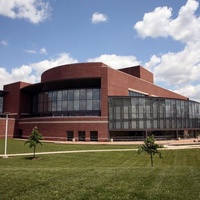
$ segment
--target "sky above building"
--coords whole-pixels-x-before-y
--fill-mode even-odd
[[[188,97],[192,100],[200,101],[200,8],[199,1],[195,0],[117,0],[0,0],[0,89],[3,89],[3,85],[18,81],[23,81],[32,83],[36,83],[40,81],[41,73],[50,68],[65,64],[81,62],[102,62],[116,69],[138,65],[143,66],[154,74],[154,78],[155,84]]]

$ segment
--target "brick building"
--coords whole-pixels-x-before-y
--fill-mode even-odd
[[[112,138],[114,141],[125,140],[142,140],[148,135],[153,133],[158,139],[172,139],[180,137],[197,137],[200,133],[200,103],[191,101],[186,97],[155,85],[152,73],[140,66],[125,68],[116,70],[100,62],[96,63],[83,63],[64,65],[49,69],[42,74],[40,83],[33,84],[21,82],[12,83],[4,86],[3,91],[0,91],[0,113],[9,113],[8,128],[8,135],[11,137],[21,137],[25,138],[29,136],[34,126],[38,127],[44,138],[57,140],[80,141],[108,141]],[[3,137],[5,132],[5,114],[2,114],[0,120],[0,136]]]

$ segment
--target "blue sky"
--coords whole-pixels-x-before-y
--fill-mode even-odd
[[[116,69],[133,66],[139,64],[154,73],[155,84],[186,96],[193,100],[200,101],[200,13],[199,2],[195,0],[127,0],[36,0],[0,0],[0,90],[4,84],[6,84],[17,81],[24,81],[32,83],[40,81],[40,76],[42,72],[50,68],[60,65],[81,62],[90,62],[101,61]]]

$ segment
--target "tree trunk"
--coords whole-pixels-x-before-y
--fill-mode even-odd
[[[34,159],[35,157],[36,146],[34,146]]]
[[[150,154],[151,160],[151,165],[153,168],[153,154],[152,153]]]

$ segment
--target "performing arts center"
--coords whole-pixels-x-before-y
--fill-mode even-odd
[[[143,140],[151,134],[155,135],[156,139],[161,140],[187,138],[197,138],[200,134],[200,103],[190,100],[186,97],[158,86],[154,84],[154,78],[152,73],[140,66],[129,67],[117,70],[99,61],[94,63],[81,63],[65,65],[49,69],[42,74],[40,83],[33,84],[22,82],[17,82],[5,85],[0,92],[0,137],[4,137],[7,128],[8,137],[23,138],[27,138],[32,131],[33,127],[37,126],[44,139],[70,141],[128,141]]]

